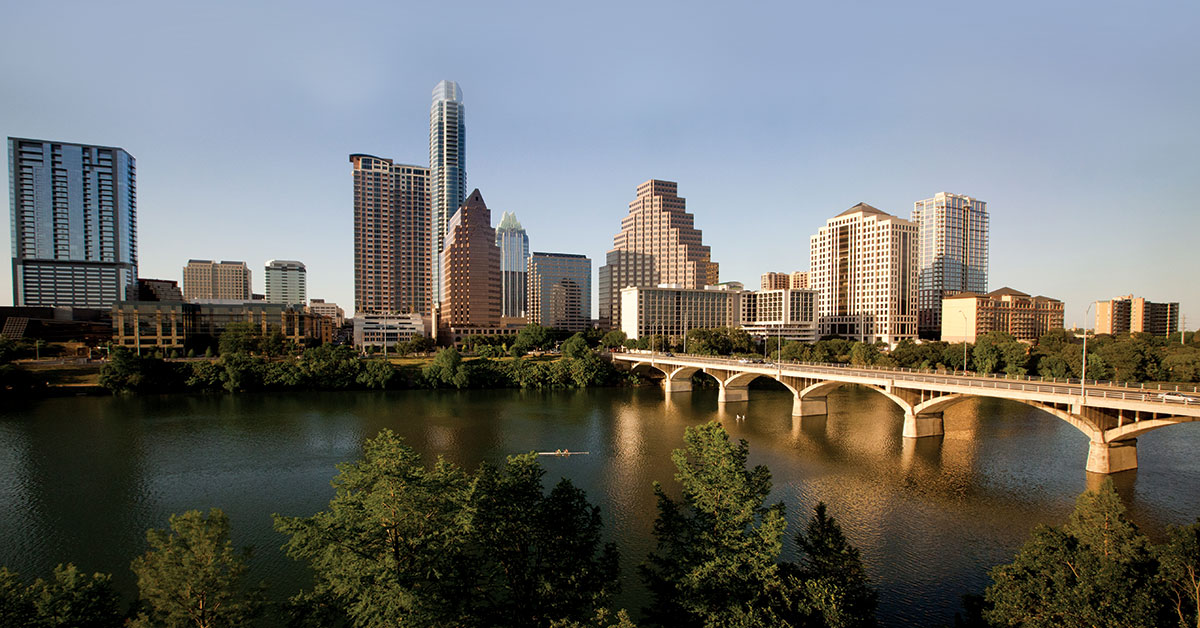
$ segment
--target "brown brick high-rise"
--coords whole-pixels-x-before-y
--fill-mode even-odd
[[[354,265],[355,289],[354,308],[357,313],[408,313],[429,314],[431,310],[430,219],[429,168],[395,163],[391,160],[363,154],[350,155],[354,179]]]
[[[439,328],[498,327],[501,319],[500,250],[496,243],[495,229],[491,225],[490,211],[485,203],[478,189],[471,193],[448,223],[444,249],[441,256],[443,293],[439,315]]]
[[[685,199],[677,196],[677,183],[650,179],[637,187],[637,197],[629,206],[629,213],[621,220],[621,231],[614,236],[614,247],[607,253],[605,265],[599,271],[599,315],[601,327],[618,327],[621,315],[620,292],[625,287],[656,287],[659,283],[677,284],[686,289],[698,289],[718,283],[718,264],[710,261],[710,248],[702,244],[702,232],[694,227],[694,217],[685,210]]]

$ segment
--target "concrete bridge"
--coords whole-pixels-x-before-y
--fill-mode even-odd
[[[1050,380],[1042,378],[1009,378],[932,372],[910,369],[896,369],[808,363],[760,363],[744,360],[705,356],[640,353],[612,353],[615,364],[624,364],[633,370],[653,370],[664,374],[664,388],[667,394],[691,391],[693,373],[703,372],[715,379],[719,387],[719,404],[748,401],[750,382],[760,377],[772,378],[793,393],[793,417],[827,414],[827,393],[848,383],[865,386],[879,392],[897,404],[904,413],[903,436],[910,439],[943,435],[943,410],[969,397],[992,397],[1012,400],[1038,408],[1068,423],[1088,436],[1090,443],[1086,469],[1090,472],[1109,474],[1137,468],[1136,437],[1151,430],[1184,422],[1200,421],[1200,392],[1195,387],[1137,386],[1091,381],[1082,386],[1078,380]]]

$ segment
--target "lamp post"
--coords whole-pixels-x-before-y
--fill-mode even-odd
[[[1086,380],[1087,358],[1087,344],[1088,334],[1086,328],[1086,322],[1094,303],[1090,303],[1085,313],[1085,318],[1083,332],[1083,346],[1081,370],[1081,397],[1086,398]]]
[[[963,350],[963,365],[964,377],[967,373],[967,344],[966,340],[967,336],[967,329],[968,325],[967,318],[962,310],[957,311],[963,319],[964,323]]]

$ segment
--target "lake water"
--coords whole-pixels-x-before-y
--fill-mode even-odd
[[[880,618],[886,626],[949,625],[962,594],[983,591],[990,567],[1009,560],[1035,525],[1063,523],[1079,493],[1099,479],[1084,472],[1088,441],[1079,431],[1050,415],[1015,402],[981,399],[966,401],[945,412],[945,436],[914,441],[901,438],[902,413],[888,399],[864,388],[846,387],[829,395],[829,415],[792,420],[790,394],[781,390],[751,390],[751,402],[718,407],[715,389],[666,395],[656,388],[587,390],[548,393],[525,391],[424,391],[70,398],[6,402],[0,412],[0,563],[29,577],[47,575],[56,563],[70,561],[87,570],[112,572],[123,593],[136,595],[129,561],[144,550],[145,529],[166,526],[169,514],[219,506],[231,517],[235,544],[256,547],[251,577],[268,581],[273,597],[284,598],[307,584],[307,569],[279,551],[285,539],[272,530],[271,514],[309,515],[328,505],[336,463],[358,458],[364,440],[389,427],[425,456],[442,456],[467,468],[518,453],[566,448],[590,455],[543,459],[549,482],[567,476],[601,507],[608,535],[621,550],[624,589],[617,603],[635,610],[646,602],[635,568],[654,545],[650,532],[656,511],[651,482],[674,483],[670,452],[681,445],[685,427],[716,419],[750,444],[751,463],[768,465],[775,481],[772,498],[788,505],[789,529],[786,557],[794,557],[794,536],[818,501],[825,501],[861,554],[880,593]],[[1200,424],[1186,424],[1158,430],[1139,438],[1140,469],[1113,477],[1136,523],[1157,539],[1168,524],[1188,524],[1200,516]]]

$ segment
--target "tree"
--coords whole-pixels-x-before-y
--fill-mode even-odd
[[[170,517],[169,529],[151,529],[146,533],[150,549],[132,562],[131,567],[137,578],[140,599],[147,604],[149,611],[140,615],[135,625],[150,626],[209,628],[241,626],[260,610],[260,592],[254,589],[244,592],[242,581],[251,552],[248,548],[236,552],[230,540],[230,528],[227,516],[219,509],[214,508],[206,515],[194,510]]]
[[[623,346],[627,339],[627,334],[623,331],[618,329],[616,330],[612,330],[604,334],[600,341],[600,346],[610,349]]]
[[[365,362],[356,378],[357,383],[367,388],[378,389],[385,389],[395,376],[395,368],[389,361],[381,359],[373,359]]]
[[[999,566],[992,571],[993,584],[985,591],[986,602],[992,606],[983,613],[986,619],[995,626],[1050,627],[1060,628],[1161,626],[1168,617],[1161,588],[1156,578],[1156,564],[1148,541],[1126,517],[1124,507],[1112,487],[1111,480],[1106,480],[1099,490],[1082,493],[1068,523],[1060,528],[1038,527],[1011,564]]]
[[[535,324],[529,324],[519,331],[513,345],[518,346],[527,351],[535,349],[543,349],[549,347],[552,341],[549,330],[541,325]]]
[[[426,382],[434,387],[456,385],[456,377],[461,372],[462,358],[457,349],[451,346],[439,351],[432,362],[422,368],[422,375]]]
[[[89,576],[81,572],[73,564],[59,565],[54,570],[52,580],[38,580],[26,587],[17,573],[0,567],[0,626],[24,626],[38,628],[76,627],[81,628],[107,628],[121,625],[124,620],[120,596],[112,586],[110,574],[95,573]]]
[[[220,336],[218,344],[220,355],[226,356],[236,353],[250,353],[262,350],[262,339],[260,328],[249,322],[235,322],[227,325]]]
[[[617,577],[615,547],[600,542],[601,525],[598,509],[588,504],[583,493],[564,480],[547,495],[541,489],[544,472],[533,455],[511,457],[503,467],[483,466],[473,477],[441,459],[427,469],[417,454],[387,429],[365,444],[363,460],[339,466],[340,473],[334,481],[336,493],[327,510],[307,518],[276,517],[276,528],[291,536],[286,547],[291,557],[308,561],[314,569],[315,589],[305,597],[343,610],[356,626],[548,626],[555,622],[586,622],[606,601]]]
[[[771,488],[770,473],[763,465],[747,470],[748,444],[743,440],[733,444],[719,422],[686,429],[684,439],[687,446],[672,453],[681,494],[679,501],[669,497],[660,485],[655,484],[659,513],[652,530],[658,544],[640,569],[653,600],[645,615],[650,624],[666,626],[778,625],[778,613],[785,610],[781,597],[779,571],[776,563],[786,525],[783,504],[764,505]]]
[[[859,366],[867,366],[875,364],[881,356],[879,347],[873,343],[855,342],[850,351],[850,363]]]
[[[836,521],[827,515],[825,504],[819,502],[805,532],[798,534],[797,543],[802,555],[799,563],[786,569],[790,577],[800,580],[792,586],[806,595],[800,598],[799,610],[808,616],[808,624],[834,628],[867,627],[875,625],[875,610],[877,603],[877,593],[871,588],[857,549],[850,545]]]
[[[588,345],[586,340],[582,333],[577,333],[572,336],[562,343],[561,348],[562,354],[568,358],[580,358],[587,354],[591,354],[592,352]]]
[[[1168,541],[1157,550],[1160,566],[1160,578],[1165,583],[1170,608],[1176,616],[1181,627],[1189,626],[1200,627],[1200,519],[1195,523],[1188,526],[1168,528]]]

